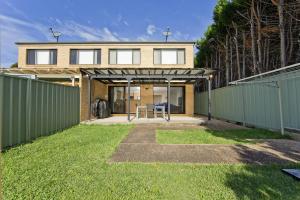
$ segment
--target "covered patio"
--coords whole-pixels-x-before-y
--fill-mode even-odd
[[[150,68],[112,68],[80,68],[83,75],[88,78],[87,88],[88,96],[88,103],[89,111],[88,116],[91,121],[91,111],[92,99],[91,84],[94,79],[104,84],[114,84],[127,83],[127,108],[126,113],[127,117],[126,121],[131,122],[142,122],[142,119],[137,119],[132,116],[132,110],[130,110],[131,101],[130,98],[130,92],[132,85],[137,84],[146,84],[150,83],[157,84],[167,84],[167,105],[165,106],[167,110],[167,115],[166,119],[150,119],[153,121],[165,121],[169,122],[171,119],[171,98],[170,100],[171,92],[171,83],[192,84],[198,80],[203,79],[207,81],[209,94],[210,94],[211,90],[211,82],[213,70],[206,69],[200,68],[195,69],[193,68]],[[211,120],[211,113],[210,115],[211,107],[210,100],[211,96],[209,95],[208,104],[208,119]],[[122,121],[124,117],[117,118],[113,118]],[[98,121],[105,121],[105,118]]]
[[[168,119],[160,118],[138,118],[134,116],[130,115],[130,120],[129,122],[127,116],[114,116],[107,118],[90,120],[86,122],[83,123],[88,124],[100,124],[104,125],[121,124],[133,123],[134,124],[167,124],[165,123],[171,124],[169,123],[176,124],[184,124],[199,125],[205,123],[207,120],[207,118],[203,116],[201,117],[178,116],[173,116],[171,121],[166,120]]]

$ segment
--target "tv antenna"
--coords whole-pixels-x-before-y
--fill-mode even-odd
[[[171,31],[170,33],[170,27],[167,27],[167,31],[164,31],[163,34],[165,37],[165,42],[169,41],[168,40],[168,37],[173,34],[172,33]]]
[[[51,28],[49,29],[53,36],[56,40],[57,43],[59,40],[59,36],[60,38],[61,34],[60,32],[53,31],[53,29]]]

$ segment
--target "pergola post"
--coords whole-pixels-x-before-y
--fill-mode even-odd
[[[207,79],[208,83],[208,119],[210,122],[211,118],[211,78],[209,78]]]
[[[170,100],[170,93],[171,95],[170,88],[170,83],[172,79],[173,78],[169,78],[167,79],[168,83],[167,94],[168,92],[167,96],[168,102],[168,121],[170,121],[170,113],[171,115],[170,111],[171,113]]]
[[[88,90],[88,118],[90,121],[91,117],[91,80],[92,80],[90,76],[88,76],[87,88]]]
[[[128,113],[127,112],[128,116],[128,121],[130,122],[131,121],[130,116],[130,90],[132,77],[127,77],[128,85],[127,97],[128,101],[127,99],[128,103],[127,101],[128,105],[128,109],[127,111]]]

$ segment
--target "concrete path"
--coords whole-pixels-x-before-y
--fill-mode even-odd
[[[187,129],[199,129],[205,127],[196,125],[184,124],[174,126],[174,125],[148,124],[141,125],[141,124],[135,127],[128,136],[122,142],[119,146],[116,152],[112,155],[111,162],[143,162],[186,163],[241,163],[264,164],[269,164],[276,163],[281,164],[289,162],[300,162],[300,142],[289,140],[265,140],[261,143],[253,145],[211,145],[207,144],[191,145],[162,145],[156,143],[156,135],[155,131],[158,129],[182,130]],[[206,125],[208,127],[219,130],[230,129],[241,129],[242,127],[224,122],[216,121]]]

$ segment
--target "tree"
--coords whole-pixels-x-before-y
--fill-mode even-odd
[[[228,85],[229,81],[235,80],[281,67],[298,62],[300,59],[300,41],[300,37],[300,0],[219,0],[215,7],[213,17],[213,23],[208,27],[204,37],[198,41],[198,52],[196,58],[198,64],[197,67],[214,67],[217,71],[215,75],[214,87],[220,87]]]
[[[12,68],[18,68],[18,63],[17,62],[13,64],[9,67]]]

